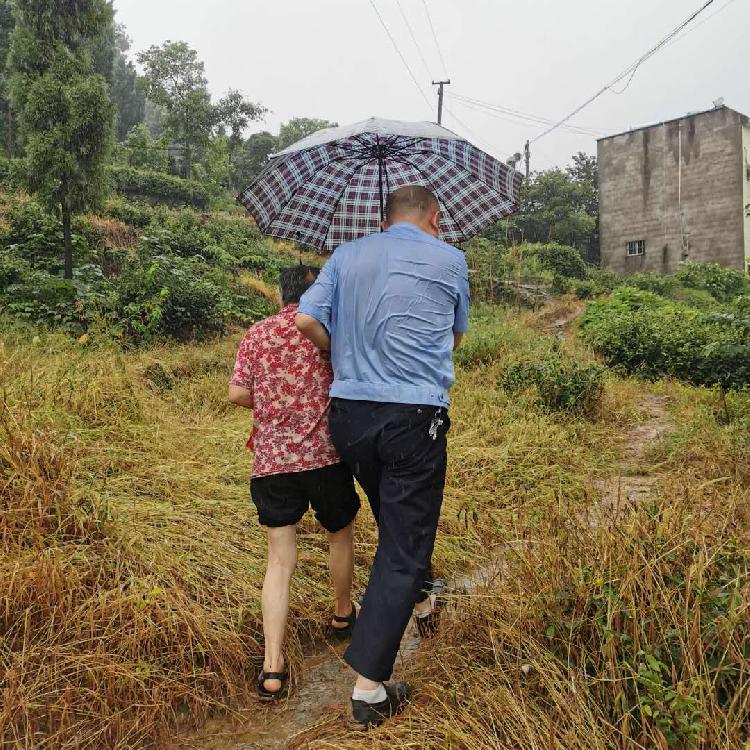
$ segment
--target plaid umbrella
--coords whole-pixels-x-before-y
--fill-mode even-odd
[[[521,176],[515,170],[490,156],[449,130],[428,122],[409,123],[372,118],[355,125],[325,129],[308,136],[273,157],[268,166],[238,198],[265,234],[330,251],[342,244],[379,230],[388,193],[405,185],[422,185],[431,190],[441,203],[441,238],[452,244],[470,239],[491,223],[518,210]]]

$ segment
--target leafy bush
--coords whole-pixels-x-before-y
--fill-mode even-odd
[[[537,256],[542,266],[553,273],[557,277],[561,277],[565,279],[586,279],[588,274],[588,267],[578,249],[571,247],[554,243],[552,244],[528,245],[529,252]]]
[[[268,243],[254,224],[241,217],[204,216],[190,209],[184,209],[177,211],[158,211],[140,242],[142,247],[152,254],[175,254],[184,257],[199,256],[223,267],[243,268],[275,278],[282,267],[289,264],[289,260],[272,251]]]
[[[575,360],[566,358],[559,354],[552,354],[540,361],[519,361],[510,363],[503,374],[502,385],[509,393],[516,393],[532,388],[536,390],[544,408],[549,411],[560,411],[587,416],[594,415],[600,405],[604,384],[604,369],[598,365],[583,365]]]
[[[208,265],[200,259],[161,256],[143,256],[140,262],[131,264],[122,275],[112,281],[111,314],[127,340],[136,343],[148,342],[167,336],[182,341],[202,339],[224,332],[226,325],[232,322],[251,323],[271,313],[269,301],[235,287],[225,273]]]
[[[209,192],[200,183],[153,170],[138,170],[134,168],[125,166],[112,166],[107,170],[117,191],[127,196],[144,198],[170,205],[188,205],[203,209],[207,208],[209,201]]]
[[[110,218],[116,219],[130,226],[138,228],[145,228],[155,219],[155,209],[146,202],[130,200],[120,197],[107,200],[104,209],[104,215]]]
[[[59,328],[73,334],[81,333],[80,309],[76,305],[78,291],[74,282],[31,268],[28,263],[20,259],[5,256],[0,261],[0,310],[16,319],[44,326]]]
[[[63,240],[62,225],[59,219],[46,211],[36,202],[25,200],[13,201],[7,217],[8,227],[5,231],[0,230],[0,248],[5,247],[13,256],[28,261],[30,269],[41,269],[55,274],[63,269]],[[72,237],[74,257],[80,262],[91,261],[100,239],[85,219],[78,217],[74,220]]]
[[[740,295],[750,293],[750,281],[743,273],[714,264],[706,263],[686,263],[674,276],[677,282],[683,286],[693,289],[703,290],[709,293],[717,300],[721,302],[727,302]]]
[[[611,365],[650,379],[672,376],[696,385],[718,386],[724,389],[739,389],[750,385],[750,336],[746,318],[730,314],[704,313],[692,308],[676,305],[652,293],[624,287],[615,291],[611,299],[590,303],[582,320],[582,333],[595,350]]]
[[[20,172],[21,166],[20,160],[11,160],[0,156],[0,187],[9,191],[13,191],[18,189],[22,183],[22,176]]]

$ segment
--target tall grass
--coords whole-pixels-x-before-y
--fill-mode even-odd
[[[0,352],[0,382],[3,392],[0,461],[0,746],[12,748],[108,748],[167,747],[176,726],[198,726],[212,713],[248,700],[260,654],[260,601],[265,545],[247,495],[249,416],[226,406],[225,387],[239,335],[203,346],[174,346],[123,354],[95,336],[82,344],[57,335],[32,340],[22,330],[6,336]],[[501,574],[485,592],[455,599],[450,624],[416,666],[417,705],[371,737],[372,747],[637,747],[660,742],[657,719],[632,706],[641,693],[638,654],[620,635],[655,648],[665,640],[670,617],[687,627],[681,663],[661,681],[698,697],[697,742],[723,741],[745,721],[744,667],[738,667],[746,616],[744,587],[731,614],[714,619],[717,634],[710,659],[723,654],[721,684],[736,688],[731,710],[714,689],[720,679],[697,657],[705,634],[695,630],[696,585],[720,586],[742,561],[748,474],[739,466],[741,435],[704,419],[704,432],[696,432],[697,407],[684,408],[680,435],[657,457],[668,474],[658,509],[637,509],[612,528],[587,526],[586,508],[597,502],[595,481],[611,473],[616,449],[638,416],[634,381],[609,381],[597,419],[573,418],[543,410],[532,393],[508,394],[502,387],[502,374],[512,361],[546,356],[554,344],[504,312],[484,310],[466,346],[452,408],[449,475],[435,558],[436,569],[447,575],[484,563],[493,550],[503,549]],[[322,636],[330,606],[323,540],[309,517],[302,525],[300,563],[293,587],[289,658],[296,679],[302,642]],[[300,746],[362,747],[337,719],[320,728]],[[374,528],[367,512],[358,521],[357,558],[361,584],[374,551]],[[713,449],[716,458],[679,462],[673,453],[680,444]],[[563,344],[563,354],[589,362],[591,355],[574,342]],[[670,395],[683,407],[695,391],[683,389]],[[687,583],[678,584],[670,577],[680,568],[691,571]],[[625,618],[632,608],[647,619]]]

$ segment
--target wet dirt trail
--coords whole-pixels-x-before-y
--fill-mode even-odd
[[[200,732],[180,739],[176,746],[182,750],[277,750],[296,745],[295,737],[304,735],[334,718],[346,722],[353,674],[342,657],[347,644],[317,643],[310,646],[299,669],[301,677],[288,698],[277,704],[254,702],[233,714],[210,721]],[[642,419],[622,436],[622,447],[612,475],[593,484],[601,500],[590,511],[588,522],[591,526],[609,524],[629,505],[648,499],[658,481],[658,475],[649,474],[643,467],[648,449],[674,429],[664,397],[644,391],[639,406]],[[487,551],[488,564],[450,581],[444,595],[449,603],[490,585],[502,569],[502,550]],[[421,644],[414,625],[411,621],[402,641],[393,679],[404,677]],[[548,333],[562,339],[567,335],[567,327],[582,313],[582,305],[577,305],[559,315],[547,328]]]
[[[317,643],[305,654],[299,670],[302,676],[288,698],[277,704],[269,704],[258,701],[234,713],[234,717],[223,717],[209,721],[203,730],[179,741],[176,746],[182,750],[282,750],[299,734],[313,729],[318,721],[330,721],[331,715],[340,715],[343,722],[348,719],[348,708],[353,682],[353,673],[342,657],[347,644]],[[498,572],[498,563],[494,563],[449,581],[446,591],[442,595],[448,602],[488,585]],[[397,679],[403,676],[418,650],[421,640],[412,621],[404,634],[393,677]],[[489,559],[496,559],[490,552]]]

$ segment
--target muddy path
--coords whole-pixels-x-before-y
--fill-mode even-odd
[[[651,471],[648,465],[648,452],[656,444],[676,428],[668,410],[668,400],[663,396],[645,392],[642,396],[639,405],[642,419],[625,433],[619,451],[620,456],[615,472],[606,479],[598,481],[594,485],[601,498],[595,517],[590,520],[594,523],[616,522],[621,512],[632,506],[648,501],[652,497],[659,480],[659,474]]]
[[[347,644],[321,642],[310,645],[299,668],[300,679],[288,698],[277,704],[254,702],[233,714],[212,720],[198,733],[178,739],[176,747],[182,750],[281,750],[293,741],[296,735],[310,731],[319,722],[329,722],[332,716],[340,716],[342,721],[348,721],[348,707],[354,678],[352,670],[342,659]],[[493,561],[486,566],[451,580],[442,596],[448,604],[490,584],[500,569],[499,557],[489,552],[487,558]],[[419,648],[421,641],[412,620],[404,635],[395,667],[394,679],[404,678],[407,671]]]
[[[304,742],[304,735],[332,719],[347,721],[353,674],[342,657],[347,644],[318,642],[309,645],[299,669],[300,678],[288,698],[277,704],[254,702],[230,715],[212,720],[198,733],[180,739],[177,743],[179,750],[280,750],[289,746],[301,746],[295,739]],[[630,505],[642,502],[651,496],[660,477],[648,469],[648,451],[675,428],[665,398],[644,390],[638,406],[641,418],[618,439],[618,457],[610,476],[593,484],[599,501],[590,508],[588,522],[592,526],[608,525],[616,521],[618,514]],[[502,570],[502,548],[487,552],[488,564],[449,581],[445,595],[450,608],[460,603],[461,598],[490,586]],[[394,674],[395,679],[404,678],[419,649],[421,641],[411,621],[403,638]],[[583,307],[580,303],[559,311],[547,321],[546,332],[561,339],[568,334],[568,326],[581,314]]]

